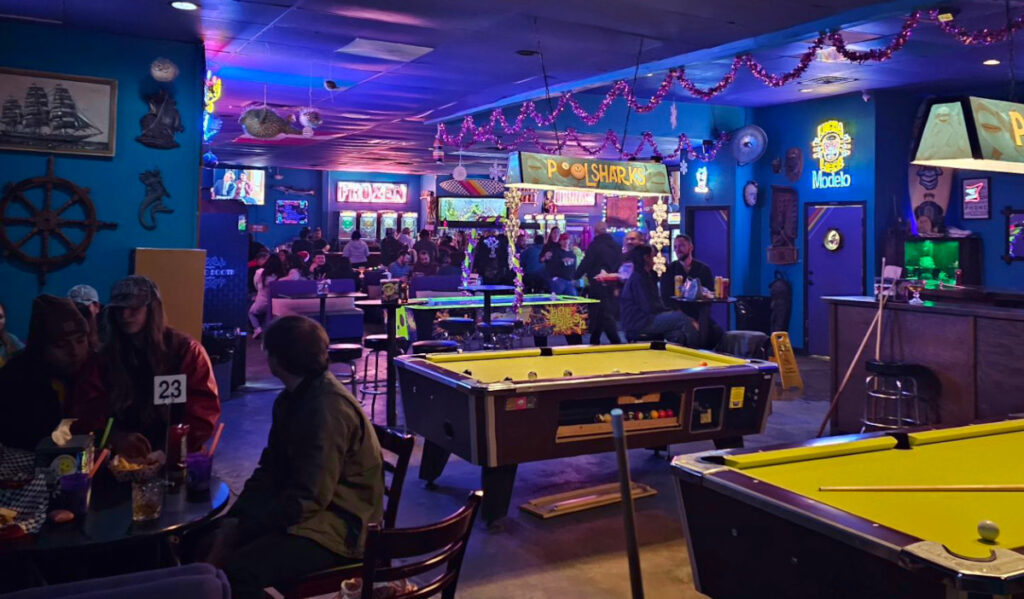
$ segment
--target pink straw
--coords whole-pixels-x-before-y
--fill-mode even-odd
[[[96,460],[91,470],[88,475],[89,479],[93,478],[98,471],[101,466],[110,454],[109,449],[104,448]]]
[[[218,445],[225,426],[224,422],[220,422],[216,431],[208,452],[209,456],[212,457]]]

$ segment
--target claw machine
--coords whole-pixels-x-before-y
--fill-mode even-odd
[[[399,216],[397,212],[393,211],[383,211],[379,213],[380,222],[379,227],[380,238],[383,239],[387,230],[391,229],[398,233],[400,232],[399,223]]]
[[[350,239],[352,232],[356,231],[358,226],[357,212],[349,210],[343,210],[339,212],[339,238],[345,240]]]
[[[378,239],[378,228],[379,214],[375,211],[363,211],[359,213],[359,230],[364,242],[369,243]]]
[[[408,227],[414,238],[417,234],[419,229],[418,224],[418,212],[402,212],[400,220],[400,230]]]

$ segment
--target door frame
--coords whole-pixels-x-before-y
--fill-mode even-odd
[[[726,248],[726,273],[717,275],[729,278],[731,284],[731,250],[732,228],[733,223],[731,206],[725,205],[705,205],[701,206],[685,206],[684,219],[682,226],[682,231],[692,239],[695,237],[694,230],[694,218],[691,216],[698,211],[724,211],[727,215]],[[726,330],[730,330],[733,316],[731,309],[727,309],[727,321],[723,325]],[[670,246],[669,250],[671,259],[673,249]]]
[[[862,209],[862,225],[861,229],[862,243],[861,271],[859,279],[862,294],[866,294],[865,283],[867,268],[866,262],[867,258],[867,208],[865,200],[855,202],[808,202],[804,204],[803,219],[803,245],[805,254],[803,262],[803,297],[804,301],[803,328],[803,345],[805,353],[809,353],[809,317],[810,305],[808,287],[808,277],[810,252],[809,233],[807,226],[807,217],[810,210],[815,207],[858,206]]]

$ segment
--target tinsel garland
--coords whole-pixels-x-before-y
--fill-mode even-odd
[[[461,284],[463,287],[470,284],[470,277],[473,257],[476,243],[477,229],[471,229],[467,237],[466,246],[464,250],[465,255],[462,266]],[[470,292],[464,292],[468,295]]]
[[[639,102],[632,84],[623,80],[616,81],[596,109],[590,113],[579,103],[571,91],[561,95],[553,109],[547,114],[540,112],[533,101],[523,102],[516,118],[510,124],[501,108],[494,109],[485,124],[477,126],[472,116],[465,116],[457,134],[449,133],[444,123],[439,123],[437,136],[444,144],[466,150],[476,143],[489,142],[504,150],[512,149],[526,142],[531,142],[546,153],[559,153],[570,142],[590,155],[597,155],[610,146],[623,158],[636,158],[647,144],[652,147],[652,156],[674,160],[684,148],[688,159],[706,161],[714,159],[714,152],[696,153],[683,135],[675,152],[665,155],[659,153],[650,132],[641,133],[642,140],[636,151],[627,152],[611,130],[597,148],[589,148],[580,141],[578,132],[570,127],[554,146],[543,144],[532,127],[525,125],[528,118],[540,128],[548,127],[568,108],[582,121],[591,127],[600,121],[617,98],[624,98],[630,109],[639,113],[649,113],[662,104],[676,82],[691,96],[707,101],[724,92],[734,82],[742,67],[769,87],[781,87],[801,77],[824,47],[831,46],[844,59],[858,64],[887,61],[905,46],[913,31],[925,20],[936,22],[939,28],[965,45],[989,45],[1005,41],[1015,32],[1024,28],[1024,15],[1020,15],[1001,28],[988,28],[972,31],[955,24],[954,20],[939,21],[940,10],[915,11],[906,17],[899,31],[885,47],[862,51],[851,50],[840,30],[821,33],[814,39],[791,70],[778,74],[772,73],[749,52],[736,56],[727,71],[716,84],[703,88],[687,77],[684,68],[669,69],[654,95],[644,103]],[[512,142],[504,141],[511,136]]]
[[[519,214],[522,197],[521,190],[517,188],[511,188],[506,190],[504,194],[507,208],[507,216],[505,220],[504,229],[508,242],[508,264],[514,275],[514,296],[512,310],[512,314],[518,314],[524,299],[523,269],[521,265],[520,257],[515,244],[520,231],[520,225]]]

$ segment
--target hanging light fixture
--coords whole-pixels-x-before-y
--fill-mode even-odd
[[[957,99],[932,102],[928,112],[928,116],[918,141],[913,164],[917,165],[972,170],[1024,174],[1024,104],[976,97],[966,97]]]

